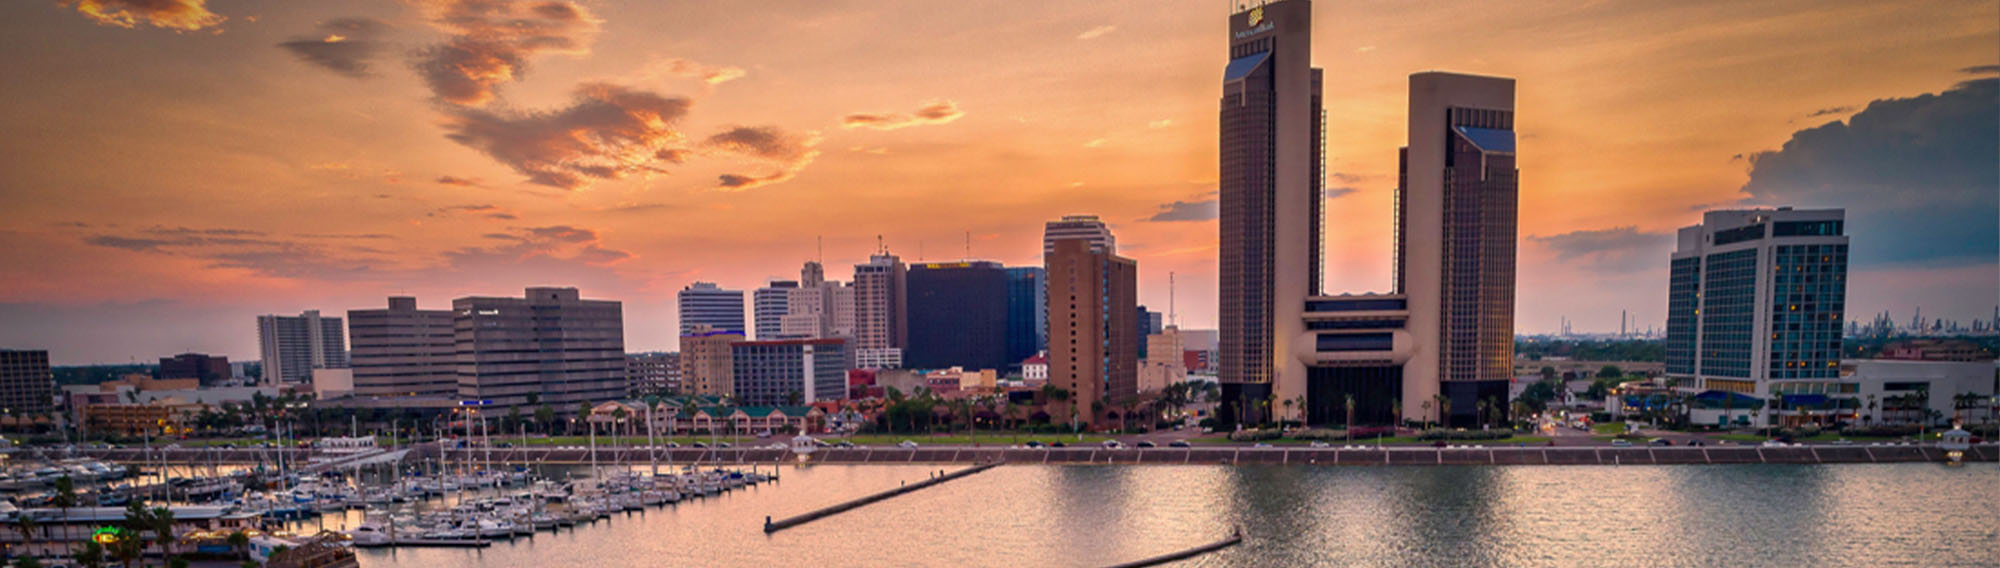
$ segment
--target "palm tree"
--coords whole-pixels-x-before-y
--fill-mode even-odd
[[[1391,431],[1400,426],[1401,418],[1401,402],[1399,398],[1392,398],[1391,404],[1392,416]]]
[[[1475,400],[1475,406],[1478,424],[1482,427],[1486,426],[1486,412],[1490,403],[1484,399]]]
[[[1421,407],[1423,411],[1423,415],[1424,423],[1420,429],[1425,429],[1429,427],[1429,419],[1431,416],[1430,410],[1433,404],[1434,400],[1426,400],[1421,403]]]
[[[112,556],[127,568],[131,568],[133,564],[142,558],[144,549],[144,541],[135,535],[128,535],[113,542],[109,549]]]
[[[249,561],[249,552],[248,547],[250,540],[249,536],[243,531],[233,531],[227,538],[226,541],[233,551],[240,555],[245,561]]]
[[[1351,394],[1345,395],[1344,405],[1346,413],[1346,435],[1348,444],[1352,442],[1352,430],[1356,405],[1355,397]]]
[[[72,550],[71,557],[78,565],[84,568],[105,568],[105,549],[98,543],[92,540],[85,540],[80,548]]]
[[[22,544],[24,548],[33,538],[35,532],[38,527],[38,523],[25,511],[21,511],[12,527],[23,536]],[[12,552],[10,546],[9,556]]]
[[[55,485],[56,493],[52,500],[53,504],[61,510],[65,523],[67,520],[67,509],[76,506],[78,499],[73,480],[65,474],[57,479]]]
[[[42,564],[38,558],[27,556],[23,556],[15,560],[11,565],[15,568],[42,568]]]
[[[148,526],[155,536],[155,543],[159,546],[162,557],[167,559],[171,554],[171,546],[176,543],[177,538],[173,531],[175,524],[175,518],[173,513],[168,507],[154,507],[147,519]]]

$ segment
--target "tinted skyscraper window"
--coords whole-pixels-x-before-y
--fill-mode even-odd
[[[694,282],[678,293],[678,301],[681,335],[691,334],[697,325],[707,325],[716,330],[749,335],[749,329],[745,324],[744,292],[737,290],[728,290],[708,282]]]
[[[961,366],[970,369],[1001,369],[1007,367],[1008,293],[1007,274],[998,262],[920,263],[910,265],[907,275],[909,318],[909,343],[904,353],[904,366],[908,368],[933,369]]]
[[[1011,367],[1047,348],[1046,299],[1046,270],[1042,267],[1006,267],[1008,294],[1007,335],[1007,361]]]

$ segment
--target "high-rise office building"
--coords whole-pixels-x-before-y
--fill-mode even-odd
[[[1407,299],[1409,331],[1417,346],[1404,375],[1404,415],[1416,416],[1422,412],[1417,403],[1440,394],[1450,398],[1450,423],[1461,426],[1476,423],[1478,401],[1505,408],[1512,379],[1518,201],[1519,188],[1515,152],[1513,79],[1425,71],[1410,76],[1408,144],[1403,153],[1397,200],[1396,290]]]
[[[0,349],[0,414],[17,417],[49,412],[54,409],[55,386],[47,350],[24,350]]]
[[[1136,320],[1138,327],[1138,337],[1145,338],[1161,332],[1164,327],[1163,313],[1149,310],[1143,305],[1137,307]],[[1145,340],[1140,342],[1139,358],[1143,360],[1148,357],[1149,345]]]
[[[1046,268],[1038,266],[1006,267],[1007,283],[1007,347],[1006,358],[1010,369],[1047,348]]]
[[[646,352],[642,353],[628,353],[626,357],[628,390],[634,394],[652,394],[669,395],[682,393],[682,373],[679,352]]]
[[[840,338],[788,340],[735,342],[730,346],[733,388],[739,404],[757,406],[796,405],[845,399],[848,356],[845,352],[846,341]]]
[[[731,374],[733,362],[730,345],[746,339],[740,331],[719,330],[703,324],[680,337],[680,362],[683,388],[691,394],[717,396],[729,395],[733,393]]]
[[[418,309],[415,297],[389,297],[386,308],[353,310],[347,312],[350,343],[352,347],[353,389],[358,396],[416,396],[455,397],[458,389],[455,314],[450,309],[430,310]]]
[[[731,331],[747,335],[751,329],[745,325],[744,293],[739,290],[728,290],[709,282],[694,282],[681,290],[677,296],[680,322],[680,334],[687,335],[698,326],[707,325],[716,330]]]
[[[1044,237],[1044,255],[1052,254],[1055,241],[1066,239],[1083,239],[1089,242],[1092,250],[1115,253],[1116,249],[1115,237],[1104,222],[1097,215],[1066,215],[1058,220],[1046,222]]]
[[[1720,210],[1704,213],[1702,223],[1680,229],[1670,264],[1666,349],[1666,373],[1699,387],[1771,398],[1783,394],[1837,394],[1840,366],[1849,238],[1844,234],[1844,209],[1799,210],[1783,207],[1775,209]]]
[[[1311,0],[1280,0],[1230,15],[1227,63],[1223,72],[1220,106],[1219,221],[1219,304],[1222,417],[1234,421],[1239,411],[1263,417],[1259,407],[1246,401],[1264,401],[1274,394],[1286,400],[1303,393],[1303,373],[1292,352],[1293,338],[1305,332],[1301,318],[1304,298],[1319,293],[1321,272],[1324,141],[1321,70],[1311,66]]]
[[[906,275],[909,339],[903,358],[904,367],[922,369],[943,369],[955,366],[973,370],[1005,368],[1008,364],[1008,275],[999,263],[986,261],[911,264]]]
[[[1158,332],[1145,337],[1146,354],[1141,356],[1138,384],[1138,390],[1143,393],[1158,392],[1173,384],[1185,382],[1188,371],[1183,343],[1178,328],[1174,326],[1168,326]]]
[[[525,405],[530,394],[561,412],[572,412],[579,402],[593,403],[622,398],[628,394],[623,336],[622,304],[618,301],[581,299],[577,288],[528,287],[524,297],[466,297],[453,300],[458,397],[504,406]]]
[[[853,298],[856,341],[854,345],[858,359],[887,361],[901,358],[900,352],[907,344],[907,268],[898,257],[884,252],[871,256],[869,263],[855,265]]]
[[[185,353],[159,359],[160,369],[160,378],[164,380],[185,379],[197,379],[202,386],[214,386],[233,379],[233,371],[227,357],[196,353]]]
[[[756,336],[759,340],[773,340],[783,336],[782,318],[789,312],[792,293],[800,289],[800,283],[796,281],[773,279],[765,287],[755,290],[752,295],[752,307]]]
[[[1094,249],[1087,239],[1065,239],[1056,241],[1054,249],[1047,257],[1049,344],[1049,382],[1071,393],[1069,404],[1077,422],[1095,425],[1109,413],[1093,413],[1093,403],[1101,403],[1105,411],[1113,411],[1117,404],[1138,395],[1138,378],[1137,269],[1135,261]]]
[[[281,382],[298,383],[310,381],[313,369],[332,369],[347,368],[348,362],[342,319],[338,317],[322,317],[317,310],[308,310],[297,316],[261,315],[257,319],[264,381],[268,384]]]

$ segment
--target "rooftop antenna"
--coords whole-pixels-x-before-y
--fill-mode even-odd
[[[816,255],[815,262],[818,262],[824,265],[823,254],[824,249],[823,244],[823,236],[816,236]]]
[[[971,254],[970,247],[971,242],[970,235],[970,231],[965,231],[965,260],[970,260],[973,258]]]
[[[1177,327],[1177,311],[1175,308],[1175,273],[1170,271],[1169,278],[1170,291],[1169,292],[1169,324]]]
[[[877,236],[878,244],[878,248],[877,255],[881,254],[886,253],[886,248],[884,244],[882,235],[878,234]]]

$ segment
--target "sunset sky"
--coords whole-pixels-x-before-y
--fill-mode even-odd
[[[1141,270],[1142,303],[1165,310],[1171,271],[1183,327],[1215,326],[1217,108],[1229,2],[453,1],[22,0],[0,3],[0,178],[7,216],[0,238],[0,347],[49,349],[55,363],[146,361],[185,350],[256,359],[254,314],[381,307],[387,295],[416,295],[430,309],[463,295],[518,296],[527,285],[578,286],[585,297],[623,300],[629,351],[675,348],[674,292],[696,279],[751,290],[771,277],[794,278],[822,238],[829,276],[842,279],[882,241],[909,262],[974,257],[1039,265],[1041,223],[1068,213],[1102,215]],[[1994,2],[1430,2],[1354,0],[1316,3],[1314,64],[1325,69],[1329,136],[1328,291],[1387,290],[1397,147],[1403,145],[1408,74],[1437,69],[1517,78],[1521,186],[1518,332],[1552,332],[1566,315],[1578,331],[1615,331],[1624,309],[1642,326],[1663,327],[1671,234],[1709,208],[1761,205],[1847,208],[1853,251],[1848,317],[1990,318],[2000,292],[1996,66],[2000,13]]]

